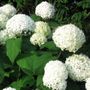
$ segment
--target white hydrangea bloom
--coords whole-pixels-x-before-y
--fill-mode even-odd
[[[15,7],[11,6],[13,5],[7,4],[1,7],[0,8],[0,12],[1,12],[7,15],[9,18],[16,14],[17,11],[16,11]]]
[[[86,90],[90,90],[90,78],[88,78],[87,80],[86,78],[86,82],[85,86]]]
[[[12,32],[7,32],[6,28],[5,30],[1,30],[0,33],[0,42],[1,44],[5,44],[6,40],[13,38],[15,38],[15,34],[11,33]]]
[[[9,18],[4,14],[2,13],[0,13],[0,29],[6,28],[5,27],[7,22]]]
[[[64,64],[60,61],[56,60],[54,61],[49,61],[46,65],[44,69],[43,83],[46,87],[51,88],[53,89],[51,90],[65,90],[67,85],[66,79],[68,78],[68,74],[65,64]]]
[[[48,24],[48,23],[42,21],[38,21],[34,24],[36,24],[35,32],[38,33],[40,33],[46,36],[49,36],[51,34],[51,30]]]
[[[66,62],[65,62],[67,69],[69,73],[70,78],[74,80],[75,81],[85,81],[86,78],[90,77],[90,61],[89,57],[86,56],[81,54],[79,55],[75,54],[71,56],[67,58],[66,57]]]
[[[5,44],[5,42],[7,39],[7,34],[6,30],[1,30],[0,33],[0,42],[1,44]]]
[[[78,49],[82,47],[82,46],[85,42],[86,41],[84,33],[83,34],[82,30],[79,29],[79,28],[72,24],[66,24],[68,25],[61,26],[57,28],[53,34],[52,38],[57,47],[61,48],[61,50],[64,50],[65,49],[69,51],[70,52],[74,52],[75,53]]]
[[[39,33],[35,33],[31,36],[30,41],[33,45],[39,45],[40,46],[44,44],[47,40],[47,38],[43,35]]]
[[[55,9],[53,5],[45,1],[41,2],[38,6],[37,4],[35,12],[36,15],[41,17],[45,19],[48,19],[53,17],[55,12]]]
[[[3,90],[15,90],[17,89],[10,87],[6,87],[8,88],[4,88]]]
[[[21,34],[22,32],[33,31],[35,28],[35,23],[28,15],[22,14],[19,14],[15,15],[10,19],[7,21],[6,28],[8,30],[11,32],[15,33],[16,34]]]

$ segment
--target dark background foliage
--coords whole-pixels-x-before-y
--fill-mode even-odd
[[[89,22],[90,24],[90,0],[45,0],[51,3],[55,6],[56,10],[56,13],[54,19],[60,23],[58,24],[73,23],[77,25],[82,28],[89,30],[90,26]],[[36,5],[43,1],[46,1],[44,0],[1,0],[0,4],[2,5],[6,3],[10,3],[12,4],[17,8],[18,12],[21,12],[27,14],[31,14],[35,12],[35,9]],[[88,28],[87,26],[87,22],[89,24]],[[85,26],[86,25],[87,28],[86,29]]]
[[[45,63],[48,62],[48,59],[56,58],[62,60],[62,61],[65,60],[66,57],[72,54],[73,53],[63,52],[59,52],[61,51],[57,48],[55,46],[52,42],[52,41],[43,46],[42,48],[36,47],[32,45],[28,42],[30,40],[28,39],[27,41],[28,36],[21,39],[21,38],[14,40],[13,39],[8,41],[7,40],[6,49],[5,46],[0,46],[0,90],[5,87],[9,85],[19,88],[16,90],[35,90],[36,86],[40,88],[40,90],[48,90],[47,88],[42,85],[42,76],[41,71],[43,74],[43,70],[42,69],[38,70],[38,68],[44,67]],[[52,29],[53,29],[59,25],[63,25],[68,23],[72,23],[76,25],[83,30],[86,36],[87,41],[79,51],[77,51],[77,53],[81,53],[81,52],[90,57],[90,0],[46,0],[54,5],[56,9],[56,11],[55,15],[53,19],[48,21]],[[0,6],[9,3],[13,5],[17,8],[19,14],[20,13],[24,13],[30,15],[35,21],[40,20],[40,18],[35,16],[34,14],[36,5],[45,0],[0,0]],[[80,82],[75,82],[70,79],[68,79],[68,85],[67,90],[85,90],[84,83],[85,85],[85,82],[79,83]],[[41,63],[42,61],[37,62],[36,59],[40,59],[40,60],[45,59],[47,60],[42,63]],[[33,70],[31,70],[30,65],[27,64],[29,63],[33,63]],[[34,60],[34,62],[28,62],[27,63],[28,59]],[[29,75],[28,71],[32,73],[34,75]],[[13,52],[13,48],[15,48],[15,51]],[[5,50],[6,52],[7,50],[7,56],[6,54]],[[51,57],[53,56],[58,56],[56,57]],[[21,46],[21,42],[23,43]],[[16,60],[15,62],[13,61]],[[26,69],[21,69],[24,68]],[[10,49],[11,47],[12,49]],[[17,59],[16,57],[17,55]],[[37,64],[37,68],[36,66]],[[10,61],[12,62],[9,62]],[[14,64],[11,64],[12,63]]]

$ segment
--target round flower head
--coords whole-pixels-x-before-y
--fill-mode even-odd
[[[86,78],[86,82],[85,86],[86,90],[90,90],[90,78],[88,78],[87,80]]]
[[[90,77],[90,59],[86,56],[81,54],[79,55],[75,54],[67,58],[65,63],[68,71],[69,73],[70,78],[74,80],[75,81],[85,81],[86,78]]]
[[[6,87],[8,88],[4,88],[3,90],[15,90],[17,89],[10,87]]]
[[[37,4],[35,12],[36,15],[41,17],[45,19],[49,19],[53,17],[55,12],[55,9],[53,5],[45,1],[41,2],[38,6]]]
[[[81,48],[85,41],[86,41],[84,33],[83,34],[82,30],[79,29],[79,28],[72,24],[68,24],[57,28],[53,34],[52,39],[53,37],[53,40],[57,47],[61,48],[61,50],[64,50],[65,49],[69,51],[70,52],[74,52],[74,53],[80,48]]]
[[[65,64],[64,64],[60,61],[56,60],[54,61],[49,61],[46,65],[44,69],[43,83],[46,87],[51,88],[53,89],[51,90],[65,90],[67,85],[66,79],[68,78],[68,74]]]
[[[5,30],[1,30],[0,33],[0,44],[5,44],[5,43],[8,39],[15,38],[15,35],[13,33],[9,32],[7,32],[6,28]]]
[[[0,29],[4,29],[9,18],[4,14],[2,13],[0,13]]]
[[[35,23],[34,22],[28,15],[22,14],[18,14],[16,15],[15,15],[10,19],[7,21],[6,28],[8,30],[11,32],[15,33],[16,34],[21,34],[22,32],[33,31],[35,27]]]
[[[1,12],[7,15],[9,18],[16,14],[16,10],[15,7],[11,6],[13,5],[7,4],[1,7],[0,8],[0,12]]]
[[[46,36],[50,35],[51,33],[50,27],[49,27],[48,23],[41,21],[39,21],[35,23],[36,25],[35,31],[36,33],[40,33]]]
[[[44,44],[47,40],[47,38],[43,35],[39,33],[35,33],[31,36],[30,41],[33,45],[39,45],[40,46]]]

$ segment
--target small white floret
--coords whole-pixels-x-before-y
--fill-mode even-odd
[[[48,23],[42,21],[38,21],[34,24],[36,24],[35,32],[38,33],[40,33],[46,36],[49,36],[51,34],[51,30],[49,25],[48,24]]]
[[[41,45],[45,44],[45,43],[47,40],[47,38],[43,35],[39,33],[35,33],[31,36],[30,41],[33,45],[37,45],[41,46]]]

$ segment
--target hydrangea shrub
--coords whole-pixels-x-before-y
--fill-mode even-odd
[[[7,4],[0,7],[0,59],[0,90],[89,90],[90,86],[90,54],[89,56],[90,51],[89,50],[90,46],[89,42],[87,45],[87,42],[90,38],[90,37],[87,37],[86,33],[73,23],[60,24],[58,21],[54,21],[55,11],[56,9],[54,5],[46,1],[42,2],[36,6],[34,16],[31,14],[29,15],[18,12],[15,7],[10,4]]]

